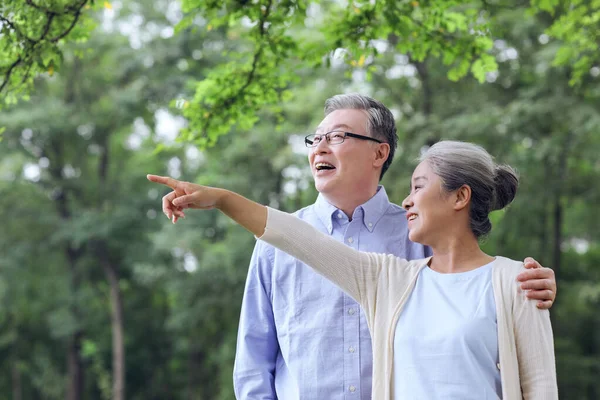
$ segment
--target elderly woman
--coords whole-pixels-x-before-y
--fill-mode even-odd
[[[170,186],[174,191],[163,198],[163,209],[170,218],[182,216],[184,208],[217,208],[260,238],[308,264],[358,301],[366,313],[373,343],[373,399],[558,399],[552,332],[548,310],[537,310],[535,304],[527,300],[516,282],[516,275],[524,269],[522,263],[498,256],[489,256],[480,249],[478,239],[490,231],[489,212],[507,207],[516,194],[519,179],[510,167],[496,165],[485,149],[473,144],[442,140],[423,154],[413,174],[410,195],[403,201],[411,240],[431,247],[434,255],[427,259],[408,261],[389,255],[359,252],[323,234],[294,216],[260,205],[232,192],[150,175],[149,180]]]

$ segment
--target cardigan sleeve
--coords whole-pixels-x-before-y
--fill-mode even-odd
[[[377,293],[377,280],[382,270],[388,262],[389,257],[382,254],[359,252],[321,232],[309,224],[292,215],[274,209],[268,208],[267,222],[264,234],[259,238],[300,260],[331,281],[362,305],[369,302]],[[405,260],[395,258],[396,263],[409,263]]]
[[[536,301],[528,300],[519,285],[515,285],[517,288],[513,305],[514,331],[522,392],[524,400],[541,400],[558,399],[558,393],[552,328],[550,319],[549,310],[541,310],[536,307]]]

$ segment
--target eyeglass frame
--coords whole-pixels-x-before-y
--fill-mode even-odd
[[[382,145],[384,142],[375,138],[363,135],[355,134],[356,133],[334,130],[323,134],[318,134],[314,133],[305,136],[304,141],[306,147],[311,148],[317,147],[320,142],[316,144],[309,145],[309,136],[318,137],[325,137],[327,144],[332,145],[336,145],[344,143],[346,137],[356,138],[362,140],[368,140],[376,142]],[[329,135],[335,132],[344,134],[343,140],[340,142],[331,144]]]

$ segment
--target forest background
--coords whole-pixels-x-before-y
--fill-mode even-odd
[[[316,199],[302,138],[314,130],[323,116],[323,101],[336,93],[361,92],[385,102],[397,117],[399,145],[394,162],[383,180],[391,200],[399,203],[408,190],[409,178],[420,150],[440,139],[456,139],[480,143],[500,160],[516,167],[522,176],[518,197],[507,211],[492,213],[494,229],[483,245],[486,251],[519,259],[530,255],[555,271],[560,291],[552,311],[560,394],[563,399],[600,399],[600,229],[600,133],[600,0],[477,1],[277,1],[124,0],[108,2],[85,0],[0,0],[0,365],[0,399],[233,399],[232,374],[239,310],[254,238],[216,212],[193,212],[174,227],[160,212],[160,198],[165,192],[144,180],[148,172],[235,190],[259,202],[293,212]]]

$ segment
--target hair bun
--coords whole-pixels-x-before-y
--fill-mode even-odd
[[[516,195],[519,182],[518,174],[514,169],[507,165],[495,165],[495,172],[494,180],[495,184],[495,200],[491,207],[492,211],[502,209],[512,202]]]

